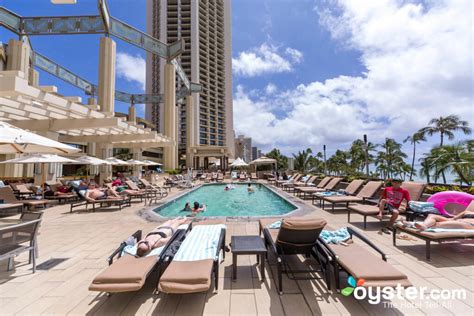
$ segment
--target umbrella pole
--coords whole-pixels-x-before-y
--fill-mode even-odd
[[[45,185],[45,163],[43,163],[45,162],[41,163],[42,183],[41,181],[42,193],[42,199],[44,199],[45,188],[44,183]]]

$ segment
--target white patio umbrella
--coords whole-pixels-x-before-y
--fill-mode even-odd
[[[132,159],[126,161],[128,165],[138,166],[142,166],[147,164],[143,161]]]
[[[50,153],[55,154],[80,152],[80,149],[61,143],[14,126],[5,122],[0,121],[0,154],[36,153]]]
[[[104,160],[108,162],[112,165],[130,165],[127,162],[114,157],[109,157]]]
[[[77,161],[73,163],[70,164],[81,164],[88,165],[87,172],[87,176],[91,175],[90,174],[90,167],[91,165],[95,166],[104,165],[110,165],[112,164],[108,161],[104,160],[91,156],[89,156],[85,155],[75,159]]]
[[[42,195],[44,199],[44,194],[45,172],[45,165],[48,163],[76,163],[76,161],[71,159],[52,154],[34,154],[0,162],[3,164],[11,163],[16,164],[20,164],[41,163],[41,169],[42,179],[41,183],[42,189]]]
[[[230,165],[230,167],[246,167],[250,165],[248,164],[243,160],[239,157],[233,161]]]
[[[162,164],[160,163],[149,160],[142,160],[142,162],[143,162],[148,166],[162,166]]]

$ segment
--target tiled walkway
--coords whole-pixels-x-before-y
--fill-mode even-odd
[[[236,282],[231,281],[231,255],[227,256],[221,267],[219,292],[187,295],[153,294],[156,279],[152,276],[141,291],[130,293],[115,294],[108,298],[104,293],[88,292],[88,286],[92,278],[107,266],[105,259],[117,246],[124,239],[137,229],[150,230],[157,224],[146,221],[137,215],[142,206],[136,204],[131,208],[126,208],[122,211],[107,210],[95,212],[75,212],[70,214],[67,206],[57,206],[46,210],[39,236],[39,270],[33,275],[25,253],[15,259],[16,271],[6,273],[6,261],[0,263],[0,315],[70,314],[75,315],[129,315],[140,314],[175,315],[312,315],[338,315],[342,314],[361,315],[371,314],[376,315],[406,314],[411,315],[474,315],[474,242],[468,241],[462,245],[456,244],[433,245],[432,262],[427,262],[424,257],[424,243],[417,241],[399,241],[400,248],[393,248],[390,235],[378,235],[379,222],[371,221],[365,234],[388,254],[389,262],[408,275],[412,283],[418,287],[425,286],[429,289],[464,289],[468,293],[465,300],[410,301],[393,300],[395,307],[390,308],[385,304],[374,305],[335,293],[328,293],[324,283],[319,280],[284,280],[284,294],[280,296],[275,289],[273,265],[267,266],[267,280],[261,283],[255,256],[239,256],[238,278]],[[258,234],[257,221],[228,221],[228,243],[232,235]],[[333,228],[347,226],[346,212],[338,211],[334,214],[314,208],[314,214],[324,217]],[[355,215],[353,227],[362,228]]]

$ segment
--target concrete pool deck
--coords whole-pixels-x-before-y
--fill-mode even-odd
[[[275,260],[270,256],[270,264],[266,266],[266,281],[262,283],[255,256],[238,256],[238,277],[236,283],[231,280],[231,255],[220,266],[219,291],[196,294],[180,295],[153,294],[156,279],[152,276],[140,291],[113,295],[109,298],[103,293],[89,292],[88,287],[93,277],[107,266],[106,258],[125,238],[138,229],[146,232],[156,226],[156,222],[149,222],[138,215],[144,204],[138,203],[121,211],[105,209],[94,213],[87,211],[69,213],[68,205],[60,205],[46,209],[40,230],[39,245],[38,271],[33,275],[25,253],[15,258],[15,270],[6,273],[6,261],[0,262],[0,315],[7,315],[135,315],[292,315],[395,315],[399,314],[416,315],[472,315],[474,308],[474,241],[433,245],[432,260],[428,263],[424,258],[424,243],[419,240],[400,240],[398,248],[392,247],[391,236],[377,234],[380,222],[370,219],[367,230],[363,232],[388,255],[388,261],[408,276],[414,286],[432,289],[464,289],[467,294],[466,300],[454,300],[446,302],[433,300],[408,302],[395,300],[397,307],[389,308],[381,304],[375,305],[333,292],[328,292],[323,282],[319,280],[290,280],[284,276],[283,295],[278,295],[275,289]],[[346,213],[337,211],[333,214],[312,206],[310,201],[299,201],[311,209],[310,213],[325,218],[332,227],[349,226],[361,230],[362,224],[357,218],[348,225]],[[228,219],[228,224],[227,245],[232,235],[258,235],[258,222],[253,219]],[[173,188],[170,198],[181,192]],[[294,264],[303,264],[298,260]]]

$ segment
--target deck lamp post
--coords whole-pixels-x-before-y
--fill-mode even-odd
[[[369,170],[368,153],[368,146],[367,135],[365,134],[363,135],[364,145],[364,152],[365,158],[366,174],[367,179],[369,176]]]
[[[324,173],[327,174],[326,156],[326,145],[323,145],[323,151],[324,167]]]

